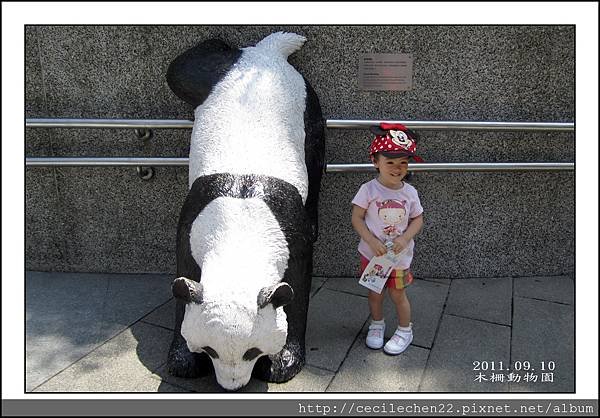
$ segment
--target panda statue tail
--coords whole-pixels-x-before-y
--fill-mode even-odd
[[[266,37],[256,44],[256,48],[280,54],[285,59],[294,52],[300,49],[306,40],[306,38],[298,34],[286,32],[276,32]]]

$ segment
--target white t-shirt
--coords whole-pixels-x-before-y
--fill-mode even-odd
[[[380,183],[376,178],[362,185],[354,198],[352,203],[366,210],[365,222],[369,230],[379,239],[383,242],[389,241],[403,234],[408,227],[409,220],[421,215],[423,211],[417,191],[414,187],[403,181],[403,187],[397,190],[386,187]],[[406,251],[402,251],[396,269],[409,269],[413,257],[414,241],[411,239]],[[369,245],[362,238],[358,247],[358,251],[369,260],[375,255]]]

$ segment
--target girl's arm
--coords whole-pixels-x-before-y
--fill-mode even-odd
[[[365,222],[364,217],[365,219],[366,210],[356,205],[353,205],[352,214],[352,225],[355,230],[364,241],[370,246],[374,253],[378,256],[386,254],[386,248],[384,244],[375,236],[371,232],[368,228]]]
[[[406,248],[410,242],[421,230],[423,226],[423,214],[409,220],[408,226],[404,234],[394,239],[394,247],[393,249],[396,254]]]

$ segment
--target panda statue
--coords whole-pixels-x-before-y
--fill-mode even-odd
[[[186,51],[172,61],[167,72],[167,82],[174,93],[196,109],[189,154],[189,191],[180,213],[177,234],[177,277],[171,286],[176,302],[176,326],[168,357],[168,373],[182,377],[196,377],[214,372],[218,383],[227,390],[236,390],[246,385],[252,376],[271,382],[285,382],[295,376],[305,364],[305,333],[311,283],[313,242],[317,239],[318,196],[324,165],[324,122],[317,96],[307,81],[287,61],[287,57],[302,46],[306,39],[298,34],[279,32],[267,36],[253,47],[233,48],[219,40],[208,40]]]

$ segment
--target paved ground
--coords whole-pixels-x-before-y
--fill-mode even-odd
[[[285,384],[273,384],[252,379],[242,392],[574,392],[574,285],[572,277],[538,277],[483,279],[419,279],[407,290],[412,305],[414,328],[414,341],[404,354],[394,357],[367,348],[364,343],[368,322],[367,291],[353,278],[324,278],[314,277],[307,330],[307,364],[301,373]],[[165,363],[174,325],[174,302],[170,293],[171,277],[163,275],[51,273],[26,272],[26,391],[47,392],[223,392],[213,376],[196,379],[174,378],[166,373]],[[387,339],[391,336],[396,324],[393,306],[386,300]]]

